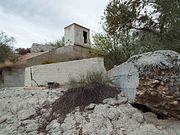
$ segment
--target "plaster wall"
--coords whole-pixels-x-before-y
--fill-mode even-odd
[[[3,86],[6,87],[22,87],[24,86],[25,70],[24,68],[20,69],[17,69],[3,70],[2,74],[3,78],[3,82],[4,82]]]
[[[65,41],[65,45],[74,45],[75,41],[74,40],[74,25],[69,26],[68,28],[64,29],[64,35]]]
[[[109,71],[108,70],[108,75],[112,81],[114,85],[120,88],[121,88],[121,89],[126,95],[129,99],[130,102],[134,100],[135,97],[137,92],[137,88],[139,85],[139,74],[138,70],[133,63],[128,63],[126,62],[120,65],[115,67]]]
[[[75,28],[75,35],[74,33],[75,37],[75,41],[74,44],[81,45],[89,46],[90,44],[90,34],[89,30],[76,25],[74,26]],[[87,32],[87,43],[85,44],[84,42],[83,31]]]
[[[37,84],[40,85],[45,85],[48,83],[46,82],[51,82],[51,81],[60,83],[61,85],[64,84],[68,83],[70,78],[76,78],[82,75],[86,74],[91,71],[99,71],[106,72],[104,65],[104,61],[103,58],[91,58],[89,59],[78,60],[74,61],[64,62],[53,64],[41,65],[29,67],[25,69],[25,86],[36,86]]]

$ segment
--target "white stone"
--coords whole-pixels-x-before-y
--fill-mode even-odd
[[[24,120],[27,119],[35,114],[37,112],[34,110],[23,110],[18,112],[18,117],[20,120]]]

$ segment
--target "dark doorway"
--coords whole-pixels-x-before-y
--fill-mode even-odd
[[[83,31],[84,42],[86,45],[87,41],[87,32],[85,31]]]

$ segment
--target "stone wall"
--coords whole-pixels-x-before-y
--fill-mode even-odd
[[[5,87],[23,87],[24,85],[24,77],[25,79],[24,72],[25,69],[24,68],[20,69],[18,69],[14,68],[16,69],[11,69],[7,70],[9,69],[3,70],[2,74],[3,78],[4,85],[3,83],[4,88]]]
[[[41,65],[29,67],[25,69],[25,86],[36,86],[37,84],[40,85],[46,85],[47,83],[52,81],[57,82],[61,84],[65,84],[68,83],[69,79],[72,78],[76,78],[83,74],[86,74],[91,71],[101,71],[105,72],[107,70],[105,70],[103,58],[89,58],[91,59],[86,59],[74,61],[64,62],[52,64]]]

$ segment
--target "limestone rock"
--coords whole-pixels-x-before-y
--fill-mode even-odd
[[[62,95],[61,90],[38,90],[32,91],[24,90],[21,88],[8,88],[5,90],[0,90],[0,105],[2,106],[0,109],[0,118],[1,122],[0,125],[0,134],[5,135],[14,135],[18,134],[23,135],[96,135],[94,134],[103,135],[162,135],[179,135],[180,131],[180,122],[175,121],[171,122],[160,121],[155,117],[149,118],[154,121],[149,121],[140,111],[133,107],[127,102],[127,98],[120,93],[117,97],[105,99],[103,103],[96,104],[92,103],[88,106],[87,105],[83,111],[78,107],[74,110],[66,115],[64,121],[61,123],[58,118],[49,119],[52,108],[53,101]],[[10,108],[14,105],[18,108],[14,110],[18,113],[14,113]],[[20,118],[20,114],[23,114],[22,118]],[[21,104],[20,106],[16,105]],[[167,123],[164,125],[163,123]],[[40,131],[40,127],[42,128]],[[42,106],[45,105],[45,107]]]

